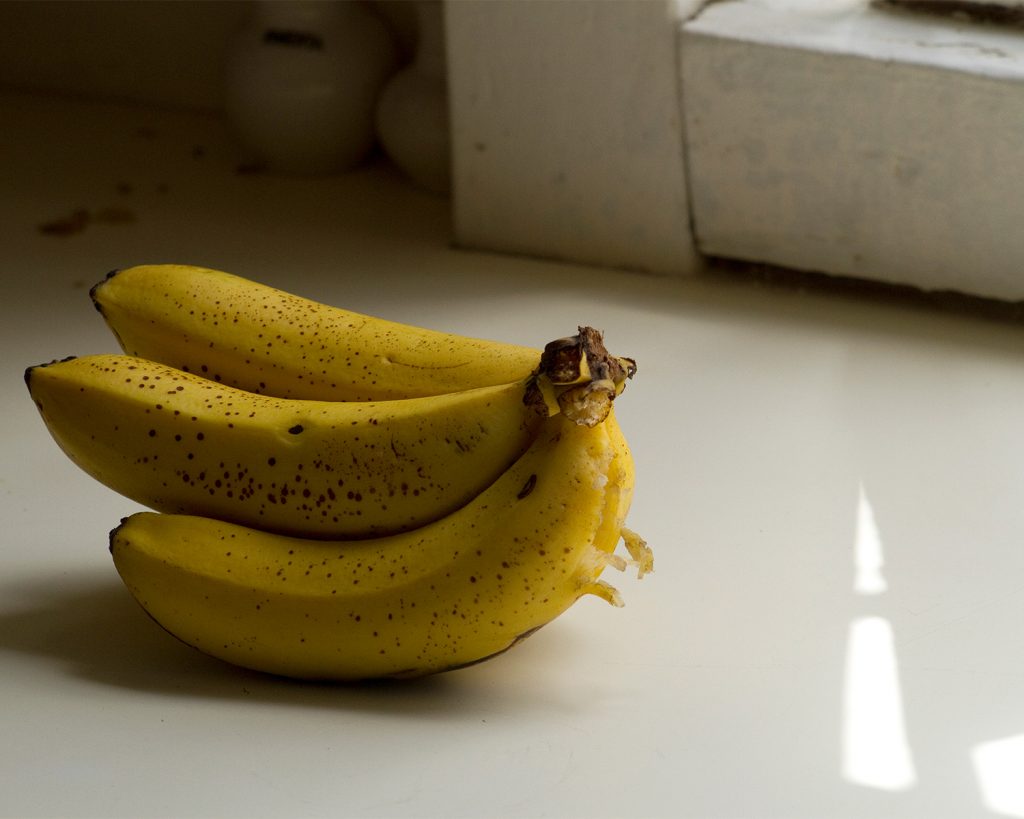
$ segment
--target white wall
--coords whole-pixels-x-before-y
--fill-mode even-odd
[[[205,2],[154,0],[150,2],[26,2],[0,2],[0,86],[151,103],[167,106],[212,109],[221,107],[221,66],[224,43],[241,21],[249,4],[240,0]]]
[[[220,110],[222,106],[222,68],[225,48],[231,35],[240,27],[253,4],[250,0],[7,0],[0,0],[0,87],[67,94],[184,108]],[[406,58],[415,38],[415,18],[410,4],[399,0],[376,0],[368,5],[387,19]]]
[[[453,153],[454,213],[457,240],[465,246],[675,274],[688,273],[700,265],[690,237],[675,56],[679,16],[699,2],[524,2],[448,2],[446,10]]]

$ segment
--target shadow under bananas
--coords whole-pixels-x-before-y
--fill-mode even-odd
[[[70,580],[64,574],[2,584],[0,598],[8,602],[8,610],[0,612],[0,653],[17,653],[41,657],[61,667],[68,675],[103,685],[182,698],[218,699],[418,716],[432,719],[477,718],[482,714],[523,706],[564,712],[574,709],[575,697],[561,698],[536,678],[536,663],[564,663],[572,652],[571,639],[556,635],[517,648],[519,667],[496,669],[502,658],[461,670],[409,680],[383,680],[352,683],[297,681],[240,668],[207,656],[177,640],[149,618],[115,577],[93,575]]]

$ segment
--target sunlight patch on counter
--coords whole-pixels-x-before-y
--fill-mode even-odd
[[[992,812],[1006,816],[1024,818],[1024,742],[1024,733],[1003,739],[978,744],[971,750],[971,758],[983,802]]]
[[[882,544],[873,508],[861,483],[858,493],[856,528],[854,547],[855,570],[854,591],[862,595],[875,595],[884,593],[888,587],[883,573],[884,559]]]
[[[889,791],[905,790],[915,786],[917,779],[914,762],[906,731],[903,700],[892,624],[882,616],[863,616],[853,620],[848,629],[844,679],[842,725],[842,772],[845,779],[858,785]],[[869,497],[861,484],[858,492],[854,554],[854,576],[853,591],[859,596],[879,596],[889,589],[883,570],[885,565],[883,543]]]
[[[892,791],[909,789],[918,781],[906,733],[902,695],[894,646],[892,627],[886,619],[879,617],[866,617],[854,620],[849,629],[844,687],[843,718],[843,775],[847,780],[863,786]]]

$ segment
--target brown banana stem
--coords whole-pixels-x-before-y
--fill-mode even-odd
[[[523,401],[546,414],[554,414],[556,406],[568,418],[577,424],[592,427],[602,422],[609,413],[614,399],[623,390],[626,381],[636,373],[636,363],[632,359],[612,356],[605,348],[601,332],[591,327],[579,326],[577,335],[553,341],[545,346],[539,366],[531,376]]]

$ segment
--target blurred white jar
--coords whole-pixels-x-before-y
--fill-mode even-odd
[[[276,171],[300,174],[322,174],[350,169],[365,159],[374,144],[374,109],[377,96],[397,65],[397,50],[388,26],[360,3],[307,0],[265,0],[255,3],[253,14],[229,45],[225,69],[225,108],[231,126],[254,162]]]
[[[440,0],[420,0],[416,3],[417,39],[414,58],[410,65],[395,74],[387,84],[377,104],[376,125],[379,139],[388,156],[418,185],[432,192],[444,194],[450,191],[450,135],[448,105],[443,8]]]

